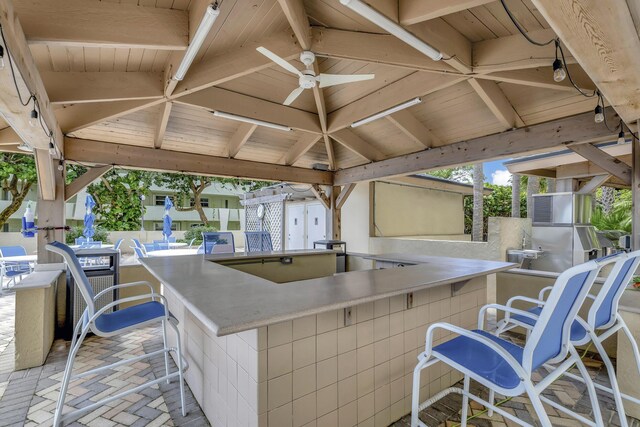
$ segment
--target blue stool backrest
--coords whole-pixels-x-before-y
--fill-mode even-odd
[[[95,312],[95,307],[93,299],[95,295],[92,287],[85,273],[82,268],[76,255],[70,247],[60,242],[55,241],[46,245],[47,250],[59,254],[63,257],[69,268],[76,284],[78,287],[87,305],[89,318],[93,316]]]
[[[87,241],[87,239],[83,237],[80,237],[75,239],[75,243],[76,245],[80,245],[86,243]]]
[[[137,247],[133,247],[134,251],[136,254],[138,258],[144,258],[146,257],[142,250],[139,248]]]
[[[143,247],[141,243],[138,239],[133,238],[131,239],[135,246],[136,247],[140,248],[141,250]]]
[[[123,239],[121,238],[119,239],[118,239],[114,245],[114,249],[117,250],[119,250],[121,245],[123,241]]]
[[[165,250],[169,249],[169,246],[167,242],[154,242],[153,247],[154,245],[154,250]]]
[[[0,256],[4,257],[17,256],[22,256],[27,255],[25,248],[21,246],[0,246]]]
[[[204,252],[208,254],[215,253],[234,253],[235,249],[234,238],[233,233],[229,232],[203,232],[202,235],[203,236]]]
[[[143,246],[146,252],[153,251],[155,250],[155,244],[153,243],[144,243]]]
[[[567,355],[569,342],[570,328],[577,315],[579,309],[583,303],[601,268],[601,264],[595,261],[591,261],[574,267],[562,272],[556,281],[525,346],[523,356],[523,368],[531,372],[549,361],[563,359]]]
[[[616,263],[605,281],[600,292],[597,296],[590,309],[587,321],[591,328],[595,330],[609,328],[616,320],[620,298],[636,271],[640,262],[640,251],[635,251],[628,254],[623,254],[617,258]]]
[[[269,232],[265,231],[256,231],[252,232],[245,232],[246,248],[247,252],[259,252],[272,251],[273,247],[271,237]]]

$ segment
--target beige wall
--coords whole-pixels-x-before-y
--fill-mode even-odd
[[[351,252],[368,253],[369,249],[369,199],[370,195],[369,188],[369,183],[358,183],[350,195],[342,208],[341,213],[342,238],[347,244],[347,250]]]
[[[382,182],[375,182],[374,208],[375,234],[388,237],[393,236],[422,235],[449,235],[464,234],[463,194],[415,187],[399,184],[394,184]]]

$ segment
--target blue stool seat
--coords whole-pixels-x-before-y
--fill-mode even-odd
[[[505,389],[514,389],[521,383],[519,376],[511,366],[498,353],[479,342],[464,336],[459,336],[433,348],[433,352],[451,361]],[[490,339],[495,342],[512,355],[518,362],[522,364],[523,349],[512,343],[481,330],[473,330],[473,332]]]
[[[581,341],[586,338],[587,332],[583,326],[577,321],[573,321],[570,332],[570,340],[573,342],[577,342]],[[511,318],[516,321],[532,326],[535,326],[536,320],[531,318],[519,315],[513,315]],[[542,307],[535,307],[528,310],[527,311],[538,316],[539,316],[542,311]]]
[[[95,323],[96,327],[101,331],[107,333],[122,329],[158,318],[165,317],[165,311],[164,305],[156,301],[152,301],[115,311],[112,313],[105,313],[96,318]]]

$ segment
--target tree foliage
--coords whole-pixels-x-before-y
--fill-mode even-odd
[[[426,175],[458,182],[463,183],[469,183],[469,184],[473,182],[473,165],[467,165],[453,168],[447,168],[428,172]]]
[[[9,194],[11,198],[11,202],[0,214],[0,227],[8,221],[9,217],[19,209],[23,202],[29,191],[37,181],[37,175],[35,163],[33,156],[15,153],[0,153],[0,188]]]
[[[114,169],[102,176],[98,182],[90,185],[86,191],[94,197],[96,204],[94,210],[97,225],[110,230],[133,231],[141,228],[141,216],[142,212],[140,196],[147,196],[155,174],[151,172],[134,170],[118,170]]]
[[[511,217],[511,204],[512,190],[510,186],[503,186],[485,183],[485,187],[493,190],[491,194],[484,196],[483,204],[484,224],[484,241],[487,237],[488,227],[488,217]],[[465,233],[470,234],[472,230],[473,216],[473,196],[466,196],[464,199],[464,211]],[[521,192],[520,197],[520,203],[521,217],[526,217],[526,193]]]

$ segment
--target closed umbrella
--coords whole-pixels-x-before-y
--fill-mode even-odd
[[[83,234],[87,241],[91,241],[95,233],[94,226],[95,216],[92,211],[96,204],[92,196],[87,194],[85,201],[85,206],[86,210],[84,218],[84,229]]]
[[[163,225],[163,235],[165,240],[168,240],[172,233],[171,227],[172,223],[172,220],[169,214],[170,209],[174,206],[169,196],[165,196],[164,206],[165,212],[164,210]]]

